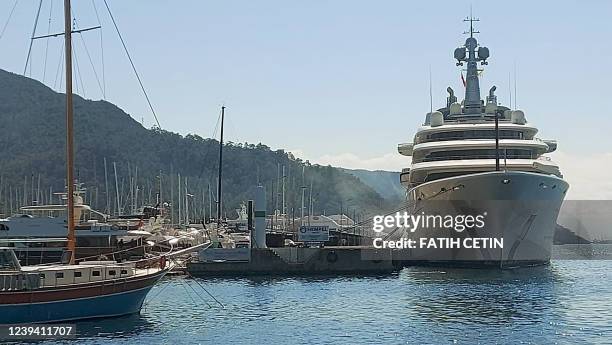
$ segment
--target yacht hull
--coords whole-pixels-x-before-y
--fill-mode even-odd
[[[113,317],[137,313],[139,312],[148,293],[151,289],[165,274],[167,270],[161,270],[156,273],[134,279],[122,279],[114,281],[104,281],[78,286],[64,286],[19,292],[4,291],[0,292],[1,301],[0,305],[0,324],[47,323],[99,318]]]
[[[484,225],[479,228],[475,226],[461,228],[437,226],[422,227],[412,232],[404,232],[402,236],[412,238],[417,241],[427,243],[433,238],[435,242],[440,243],[438,238],[455,239],[456,246],[444,245],[420,247],[400,250],[397,257],[401,260],[418,261],[428,263],[473,266],[521,266],[547,264],[550,260],[557,216],[568,187],[568,183],[556,176],[525,172],[514,172],[495,171],[466,175],[426,182],[408,191],[408,203],[413,214],[449,216],[455,218],[469,215],[482,217]]]

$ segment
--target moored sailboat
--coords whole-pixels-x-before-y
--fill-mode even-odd
[[[70,0],[64,0],[66,83],[66,135],[67,227],[67,238],[68,250],[65,257],[67,265],[43,265],[22,267],[11,248],[0,248],[0,324],[36,323],[65,321],[126,315],[139,312],[148,292],[169,270],[164,256],[132,262],[118,263],[114,261],[89,261],[75,264],[75,204],[73,123],[72,80],[72,33]]]
[[[164,257],[150,259],[134,262],[118,263],[114,261],[88,261],[75,265],[42,265],[21,267],[13,251],[9,248],[0,248],[0,324],[38,323],[109,317],[138,313],[148,292],[168,271]]]

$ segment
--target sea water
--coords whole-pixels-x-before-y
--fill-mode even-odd
[[[140,315],[119,318],[77,323],[79,344],[342,344],[474,344],[539,344],[612,343],[612,260],[557,260],[548,266],[505,270],[483,269],[407,268],[396,274],[359,277],[270,277],[191,279],[180,277],[168,277],[152,290]]]

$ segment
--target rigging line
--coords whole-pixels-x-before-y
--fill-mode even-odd
[[[179,279],[180,285],[184,288],[185,292],[190,298],[192,301],[194,306],[198,304],[191,294],[190,292],[185,285],[185,282],[181,279]]]
[[[220,126],[222,111],[223,110],[219,110],[219,113],[216,125],[215,126],[213,133],[211,137],[214,141],[216,134]],[[208,182],[213,185],[213,179],[215,176],[219,177],[215,174],[215,170],[212,170],[211,176],[210,174]],[[211,150],[215,145],[210,145],[208,148],[203,160],[203,162],[206,162],[206,158],[207,158]],[[212,165],[213,169],[217,169],[218,168],[218,164],[214,164],[216,165]],[[203,169],[201,169],[202,173]],[[217,202],[217,200],[214,201]]]
[[[215,139],[217,131],[219,130],[221,118],[222,112],[223,111],[219,110],[217,121],[214,128],[213,133],[211,137],[213,139]]]
[[[234,125],[231,117],[226,117],[226,118],[228,125],[229,128],[226,127],[226,132],[225,136],[229,138],[230,136],[231,135],[232,135],[238,140],[239,137],[238,132],[237,126]]]
[[[165,281],[163,287],[153,295],[151,297],[147,298],[143,305],[143,308],[147,309],[146,308],[151,301],[152,301],[158,296],[170,285],[172,285],[167,281]]]
[[[98,85],[104,97],[104,91],[101,84],[96,70],[92,59],[83,37],[82,34],[78,34],[81,39],[82,44],[86,52],[86,54],[88,58]]]
[[[43,83],[45,82],[46,78],[47,63],[48,55],[49,43],[49,39],[46,40],[45,54],[43,72]],[[51,24],[52,20],[53,0],[50,0],[50,6],[48,22],[48,26],[47,35],[51,34],[50,33]]]
[[[74,15],[73,23],[74,29],[73,27],[73,32],[78,32],[81,39],[82,44],[85,50],[91,66],[95,77],[101,92],[102,92],[104,97],[104,92],[102,89],[98,75],[94,65],[90,54],[82,34],[83,30],[80,30],[73,10],[73,17]],[[83,90],[84,93],[84,86],[82,85]],[[82,81],[81,79],[81,84],[84,84],[82,82]],[[75,54],[76,56],[76,51]]]
[[[2,38],[11,19],[15,9],[18,2],[18,0],[15,0],[6,22],[5,23],[1,32],[0,33],[0,39]]]
[[[396,213],[402,210],[410,208],[411,208],[417,205],[415,201],[409,201],[411,202],[406,202],[403,206],[395,210],[384,215],[383,216],[383,217],[391,215]],[[426,201],[433,198],[445,193],[453,191],[457,187],[461,185],[458,185],[454,187],[449,189],[442,189],[438,192],[430,196],[429,196],[422,200],[422,201]],[[370,218],[355,224],[351,227],[355,227],[368,224],[372,221],[374,217]]]
[[[62,46],[59,60],[57,70],[56,68],[56,72],[55,79],[53,85],[53,89],[55,89],[58,78],[59,72],[60,74],[60,69],[63,64],[64,50],[64,45],[65,43],[63,39],[62,42]]]
[[[203,298],[195,289],[191,284],[189,284],[187,280],[182,280],[184,284],[191,288],[192,290],[204,303],[208,305],[209,309],[212,309],[212,307],[208,301]],[[195,304],[195,301],[194,302]]]
[[[33,39],[35,35],[38,22],[42,4],[42,0],[40,0],[39,3],[35,20],[32,33],[28,51],[26,61],[24,68],[23,75],[25,76],[30,59],[33,42]]]
[[[64,90],[66,90],[66,88],[63,82],[65,75],[65,63],[62,63],[60,59],[61,72],[60,75],[60,80],[58,86],[58,91],[62,92],[61,91],[62,89],[62,85],[64,85]],[[64,58],[65,58],[65,53],[61,56]],[[63,46],[65,47],[65,42]]]
[[[76,51],[77,50],[73,50],[73,55],[75,63],[75,67],[76,73],[80,82],[82,97],[84,98],[86,97],[85,88],[82,78],[82,74],[81,74],[77,56]],[[78,94],[78,89],[79,83],[77,83],[77,92]]]
[[[74,77],[74,85],[75,87],[74,94],[80,94],[79,87],[79,81],[78,77],[75,72],[76,68],[76,64],[75,64],[72,70],[74,71],[72,73]]]
[[[107,2],[107,0],[103,0],[118,35],[128,58],[134,72],[146,99],[150,109],[152,113],[159,128],[162,129],[158,119],[145,88],[138,73],[124,41],[113,15]]]
[[[221,111],[219,111],[219,113],[216,124],[211,137],[213,139],[215,138],[217,130],[219,126],[221,117]],[[209,145],[206,152],[203,157],[203,161],[202,159],[203,164],[206,164],[206,159],[207,159],[213,145]],[[202,174],[204,170],[204,165],[200,170],[200,175],[199,173],[198,178],[202,178]],[[212,176],[209,177],[209,182],[212,182]]]
[[[103,34],[103,30],[99,30],[100,36],[101,61],[102,71],[102,87],[103,99],[106,99],[106,94],[105,73],[104,55]],[[97,7],[94,0],[92,0],[92,5],[94,9],[95,15],[97,19],[97,23],[101,28],[101,22],[97,8]]]
[[[222,303],[213,295],[197,280],[198,279],[192,276],[193,275],[188,274],[192,279],[195,282],[218,304],[224,309],[225,309],[225,307],[223,303]]]

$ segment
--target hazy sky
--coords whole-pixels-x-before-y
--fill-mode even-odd
[[[470,3],[479,21],[479,44],[489,47],[492,54],[481,81],[483,99],[491,85],[497,85],[498,100],[507,105],[509,96],[509,76],[517,65],[517,106],[525,111],[528,120],[540,127],[540,137],[559,140],[559,161],[570,182],[578,181],[594,191],[584,197],[612,198],[612,184],[607,177],[612,165],[612,114],[610,110],[612,70],[612,1],[362,1],[352,0],[264,1],[197,1],[107,0],[153,103],[164,130],[211,136],[222,104],[227,105],[227,139],[234,141],[262,142],[274,148],[284,148],[312,161],[351,167],[398,169],[409,164],[409,160],[396,154],[397,143],[409,141],[429,108],[429,67],[432,71],[434,108],[443,106],[449,84],[464,98],[459,71],[452,58],[453,50],[465,41],[463,18],[469,14]],[[94,0],[101,20],[106,98],[149,128],[155,124],[102,0]],[[0,68],[22,74],[39,0],[20,0],[0,42]],[[62,45],[61,38],[34,41],[30,75],[52,87],[61,84],[56,78]],[[76,76],[80,94],[92,99],[103,98],[81,38],[75,34],[75,49],[81,77]],[[36,35],[63,31],[62,0],[43,0]],[[74,12],[79,29],[99,24],[91,0],[74,0]],[[102,74],[100,30],[81,34],[101,80]],[[5,24],[15,0],[0,1],[0,26]],[[595,178],[599,179],[595,186],[588,186]],[[48,64],[44,72],[45,50]]]

